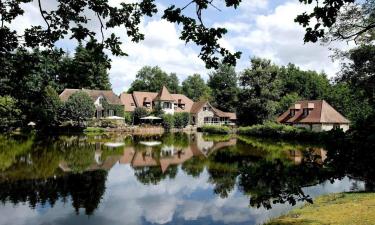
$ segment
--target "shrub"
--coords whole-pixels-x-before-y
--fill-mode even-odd
[[[78,125],[82,125],[82,122],[90,118],[94,117],[95,112],[95,108],[93,100],[92,100],[88,94],[82,91],[79,91],[71,95],[65,104],[65,112],[66,118],[78,123]]]
[[[117,125],[115,121],[108,119],[102,119],[101,122],[101,127],[107,128],[105,127],[116,128],[117,126]]]
[[[177,128],[184,128],[188,125],[190,120],[190,116],[189,113],[185,112],[180,112],[182,113],[175,113],[174,116],[174,126]]]
[[[132,124],[133,122],[133,113],[131,112],[124,112],[124,119],[126,124]]]
[[[38,112],[37,116],[38,118],[38,125],[40,125],[46,127],[55,127],[59,125],[60,121],[61,113],[63,109],[63,104],[59,97],[57,92],[51,86],[47,86],[44,90],[42,97],[41,102],[36,108]]]
[[[105,129],[104,128],[96,127],[86,127],[88,128],[84,129],[84,132],[87,133],[101,133],[105,132]]]
[[[238,129],[238,133],[244,135],[259,137],[280,138],[286,139],[307,140],[316,140],[323,136],[323,133],[319,133],[315,132],[302,128],[292,127],[294,126],[280,124],[276,123],[269,122],[263,124],[250,126],[246,127],[241,127]]]
[[[204,125],[201,129],[202,132],[205,132],[213,134],[226,134],[230,133],[231,129],[229,127],[225,126],[209,125]]]
[[[166,131],[170,131],[174,126],[174,116],[170,114],[164,114],[162,118],[163,120],[162,124],[164,128]]]
[[[21,111],[17,106],[17,101],[11,97],[9,96],[0,96],[0,131],[5,131],[10,130],[16,126],[18,126],[20,122]]]
[[[134,119],[134,124],[139,124],[141,123],[141,119],[140,118],[147,116],[149,114],[146,108],[142,107],[139,107],[135,108],[135,109],[133,113]]]

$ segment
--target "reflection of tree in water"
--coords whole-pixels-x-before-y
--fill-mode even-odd
[[[359,130],[354,132],[349,136],[345,136],[341,133],[337,133],[327,145],[327,159],[325,162],[325,166],[331,169],[331,177],[340,179],[346,176],[364,181],[366,186],[366,191],[375,191],[375,136],[370,126],[367,130]]]
[[[204,157],[195,156],[190,159],[186,161],[182,164],[181,169],[187,174],[195,178],[199,177],[202,172],[203,172],[206,165],[206,161]]]
[[[282,160],[276,159],[278,160],[269,161],[262,159],[260,159],[256,162],[244,164],[240,169],[239,188],[245,193],[250,195],[250,205],[258,207],[262,206],[268,209],[272,208],[271,204],[288,202],[290,204],[294,205],[298,201],[307,201],[311,202],[311,198],[303,193],[302,187],[314,185],[327,179],[326,178],[322,169],[322,165],[314,162],[305,162],[305,161],[298,165],[285,164]]]
[[[34,209],[38,204],[44,205],[48,203],[53,207],[57,201],[61,200],[65,202],[69,196],[71,197],[73,206],[78,214],[80,208],[84,208],[87,215],[91,215],[98,206],[105,191],[105,184],[107,176],[107,172],[103,170],[98,170],[96,171],[86,172],[79,174],[67,174],[61,177],[44,179],[25,180],[21,180],[10,182],[4,182],[0,183],[0,201],[3,203],[10,202],[14,204],[27,203]]]
[[[167,178],[173,179],[177,176],[178,169],[177,165],[171,165],[163,172],[160,166],[150,166],[144,167],[134,168],[134,175],[136,176],[137,180],[143,184],[152,184],[156,185],[157,184],[161,181]]]

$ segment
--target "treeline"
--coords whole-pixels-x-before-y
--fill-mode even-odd
[[[94,42],[88,42],[84,47],[81,43],[76,49],[74,55],[66,54],[58,50],[52,52],[35,49],[31,51],[21,48],[10,54],[1,55],[0,68],[0,130],[7,130],[13,127],[24,126],[30,121],[35,121],[38,125],[48,126],[53,125],[57,118],[45,118],[57,116],[49,114],[59,107],[53,105],[59,105],[57,93],[61,93],[66,88],[73,88],[102,89],[106,90],[111,89],[111,85],[109,81],[108,69],[110,68],[110,60],[103,50],[97,47]]]
[[[216,107],[224,111],[232,111],[237,113],[239,124],[244,125],[260,124],[269,121],[274,121],[276,117],[289,108],[289,106],[298,100],[326,100],[341,113],[352,121],[352,125],[362,124],[374,116],[374,95],[375,47],[371,45],[363,45],[349,51],[342,55],[342,69],[336,77],[330,80],[324,72],[308,71],[301,69],[293,64],[282,66],[277,65],[269,60],[255,57],[250,60],[250,65],[242,71],[236,72],[235,68],[224,64],[220,65],[218,69],[210,73],[207,82],[198,74],[190,75],[180,83],[175,73],[168,74],[158,67],[144,67],[136,74],[136,79],[131,85],[129,92],[136,91],[148,91],[157,92],[165,84],[172,93],[182,93],[195,101],[202,100],[209,100]]]

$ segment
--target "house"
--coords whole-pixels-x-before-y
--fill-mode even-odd
[[[123,117],[123,112],[124,106],[119,97],[111,90],[100,90],[78,89],[65,89],[59,96],[62,101],[67,101],[70,96],[75,93],[79,91],[83,91],[89,95],[94,102],[95,108],[96,108],[95,117],[98,118],[108,117],[112,116],[116,116]]]
[[[350,121],[338,112],[330,105],[324,100],[306,100],[302,101],[299,101],[294,104],[285,112],[277,118],[277,121],[283,124],[287,124],[292,125],[296,127],[303,127],[309,129],[313,131],[327,131],[336,128],[340,128],[347,132],[349,128]]]
[[[125,112],[132,112],[138,107],[144,107],[151,112],[158,103],[166,114],[173,114],[177,112],[187,112],[191,114],[192,124],[198,127],[200,127],[206,124],[215,124],[219,125],[223,124],[234,123],[236,120],[236,114],[234,113],[224,112],[214,107],[207,101],[203,101],[195,102],[186,96],[182,94],[171,94],[167,88],[164,85],[159,92],[143,92],[135,91],[132,93],[122,93],[120,96],[121,101],[125,107]]]

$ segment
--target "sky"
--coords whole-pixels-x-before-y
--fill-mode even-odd
[[[317,43],[311,43],[303,44],[304,28],[293,21],[298,14],[312,8],[302,4],[297,0],[244,0],[238,9],[226,8],[222,0],[216,0],[216,5],[220,10],[212,8],[204,12],[203,17],[205,24],[216,27],[224,27],[229,31],[220,42],[225,47],[231,51],[242,51],[242,58],[237,62],[236,71],[240,72],[245,68],[250,66],[250,58],[255,56],[269,59],[279,65],[285,65],[292,62],[303,69],[309,70],[324,71],[331,79],[338,71],[340,65],[338,61],[333,62],[330,57],[333,53],[330,49],[334,48],[343,49],[349,48],[348,43],[333,43],[328,46]],[[151,18],[143,19],[139,29],[145,34],[145,40],[139,43],[133,43],[128,40],[123,28],[118,28],[106,31],[107,35],[113,32],[122,38],[122,48],[129,56],[116,57],[108,53],[112,61],[112,67],[109,72],[112,88],[118,94],[128,89],[136,74],[144,66],[158,66],[168,73],[176,73],[181,83],[188,76],[198,72],[206,80],[211,71],[206,69],[203,62],[198,58],[199,48],[191,44],[186,44],[178,38],[182,28],[161,19],[162,11],[173,3],[181,7],[185,6],[188,0],[157,0],[158,14]],[[35,0],[34,3],[25,5],[26,14],[18,19],[11,25],[20,32],[31,24],[43,24]],[[77,42],[68,39],[57,42],[57,46],[73,53]],[[54,7],[55,1],[45,0],[41,2],[45,8],[50,9]],[[94,30],[99,30],[98,22],[93,21],[89,26]],[[125,0],[109,0],[110,4],[116,5]],[[187,13],[193,12],[194,6],[187,9]],[[137,0],[128,0],[127,2]]]

